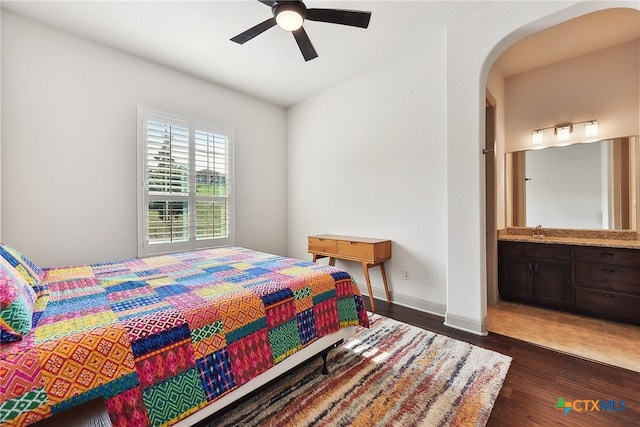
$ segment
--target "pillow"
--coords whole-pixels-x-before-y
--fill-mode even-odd
[[[4,244],[0,244],[0,257],[2,257],[26,279],[28,283],[34,286],[40,283],[44,275],[43,270],[21,253],[15,249]]]
[[[31,329],[35,302],[37,297],[35,291],[22,275],[18,273],[14,267],[4,258],[0,256],[0,342],[3,343],[17,341],[25,337]]]

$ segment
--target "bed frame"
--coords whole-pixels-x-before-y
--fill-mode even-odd
[[[355,335],[356,326],[351,326],[317,339],[304,348],[288,357],[268,370],[227,394],[175,424],[174,425],[180,427],[190,427],[200,423],[204,425],[209,417],[244,398],[285,374],[289,371],[318,356],[323,356],[323,374],[327,374],[326,357],[328,352]],[[103,399],[98,399],[65,412],[48,418],[35,424],[34,427],[55,427],[63,425],[71,427],[112,427]]]

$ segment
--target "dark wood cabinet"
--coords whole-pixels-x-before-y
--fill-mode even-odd
[[[640,324],[640,251],[628,249],[589,247],[575,247],[575,310],[578,312],[612,320],[636,324]]]
[[[508,300],[529,303],[533,303],[533,283],[531,271],[532,267],[532,261],[527,258],[501,255],[499,269],[499,292],[502,298]]]
[[[547,307],[561,309],[570,309],[572,305],[571,267],[570,263],[564,262],[558,262],[542,259],[534,262],[533,274],[534,280],[534,303]]]
[[[503,299],[559,309],[571,309],[573,304],[572,291],[571,248],[563,245],[513,242],[500,241],[498,246],[499,256],[499,292]]]
[[[498,287],[502,299],[569,311],[590,315],[596,317],[640,325],[640,250],[633,249],[587,246],[575,246],[558,244],[498,241],[499,267]]]

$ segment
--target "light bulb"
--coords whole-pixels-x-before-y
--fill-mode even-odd
[[[594,120],[589,122],[585,124],[585,137],[594,137],[598,135],[599,131],[599,122]]]
[[[543,131],[541,130],[537,130],[532,132],[532,144],[542,144],[544,139],[543,136]]]
[[[295,10],[287,9],[289,10],[283,10],[278,12],[276,16],[276,21],[279,26],[284,29],[288,31],[294,31],[298,29],[302,26],[304,20],[302,16]]]
[[[557,127],[556,130],[557,140],[560,141],[564,141],[569,140],[571,131],[571,127],[572,126],[569,125],[565,126]]]

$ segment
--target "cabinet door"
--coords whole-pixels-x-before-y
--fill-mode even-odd
[[[556,262],[548,260],[536,260],[533,267],[534,295],[534,302],[538,305],[561,309],[572,309],[572,299],[571,294],[572,290],[571,281],[571,268],[569,263]]]
[[[499,260],[499,277],[498,282],[500,295],[502,299],[529,303],[533,303],[533,296],[532,275],[533,263],[529,258],[517,257],[501,256]]]

